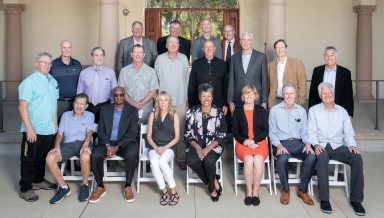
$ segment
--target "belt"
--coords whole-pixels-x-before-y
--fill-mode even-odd
[[[282,141],[290,141],[297,140],[301,140],[301,138],[289,138]]]
[[[75,100],[72,98],[60,98],[57,100],[62,101],[68,102],[72,102]]]

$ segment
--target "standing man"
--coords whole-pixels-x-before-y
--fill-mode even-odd
[[[221,42],[222,54],[222,60],[226,61],[227,66],[227,70],[229,73],[230,66],[230,62],[231,56],[241,51],[242,49],[240,42],[240,39],[237,37],[235,37],[236,33],[234,27],[231,25],[226,25],[223,30],[223,34],[224,38]]]
[[[273,155],[277,157],[276,164],[277,172],[278,172],[283,189],[280,202],[285,205],[290,203],[290,190],[288,182],[288,160],[292,157],[302,160],[304,163],[299,190],[297,192],[297,196],[303,200],[303,202],[309,205],[314,205],[313,201],[307,193],[308,184],[311,180],[316,164],[316,158],[307,135],[307,115],[305,109],[294,102],[297,95],[295,85],[291,83],[285,83],[282,89],[284,101],[271,108],[269,119],[269,135],[273,148]]]
[[[269,91],[268,108],[270,108],[284,100],[282,90],[283,85],[287,83],[291,83],[296,86],[297,91],[297,95],[295,99],[295,103],[301,106],[305,104],[306,100],[307,86],[306,73],[304,65],[301,60],[293,58],[288,58],[286,53],[287,51],[287,45],[284,39],[279,39],[274,43],[275,53],[278,59],[268,64]]]
[[[73,105],[74,97],[76,93],[79,76],[82,69],[81,63],[75,59],[71,58],[72,48],[72,43],[68,40],[63,40],[60,44],[60,50],[62,55],[58,58],[52,61],[51,69],[49,73],[55,78],[58,83],[59,89],[59,98],[57,103],[58,109],[57,114],[59,123],[60,122],[62,114],[67,111],[73,110]]]
[[[204,57],[204,52],[202,49],[205,41],[209,39],[212,40],[216,48],[214,55],[219,58],[222,58],[222,53],[221,49],[220,40],[216,38],[211,35],[212,26],[211,25],[211,21],[207,19],[203,19],[201,23],[201,27],[203,32],[203,35],[199,37],[195,40],[193,41],[192,56],[192,62],[200,58]]]
[[[20,187],[20,192],[19,197],[29,202],[35,201],[39,199],[38,195],[33,191],[39,189],[43,189],[47,190],[56,189],[57,185],[49,182],[44,179],[45,173],[45,158],[48,152],[53,148],[55,140],[55,136],[57,129],[57,100],[59,97],[59,91],[57,82],[49,73],[51,65],[52,56],[46,52],[42,52],[37,55],[35,65],[36,71],[25,79],[18,87],[19,95],[19,110],[22,122],[20,131],[23,136],[21,146],[20,167],[21,179],[19,183]]]
[[[187,56],[188,62],[190,59],[190,50],[191,44],[190,46],[190,41],[184,38],[179,36],[180,34],[181,25],[179,21],[175,20],[171,22],[170,25],[169,29],[170,35],[177,37],[179,40],[179,46],[180,44],[178,51],[179,52]],[[157,42],[157,50],[159,55],[164,53],[168,51],[166,47],[166,40],[168,36],[164,36],[164,37],[159,38]]]
[[[155,70],[144,63],[143,60],[145,56],[145,51],[143,46],[138,44],[134,45],[132,50],[131,55],[133,59],[133,63],[123,68],[122,69],[119,75],[118,85],[122,87],[126,90],[125,96],[125,100],[130,104],[135,107],[139,110],[143,110],[142,121],[144,125],[148,125],[148,118],[153,109],[153,103],[152,99],[156,94],[156,93],[159,88],[158,79]]]
[[[200,104],[198,93],[198,87],[202,84],[207,83],[213,86],[213,104],[217,107],[223,109],[224,114],[227,114],[228,109],[227,104],[227,74],[226,65],[224,61],[214,56],[216,48],[212,40],[208,40],[204,42],[203,51],[204,49],[205,56],[197,60],[192,63],[192,68],[190,73],[188,89],[188,98],[189,108]]]
[[[131,30],[133,35],[124,39],[120,40],[119,56],[118,54],[117,72],[119,73],[123,67],[127,66],[133,62],[133,59],[131,55],[132,49],[134,45],[138,44],[143,46],[146,52],[146,57],[145,55],[144,61],[148,66],[153,67],[158,54],[155,43],[154,41],[146,37],[142,36],[143,32],[143,25],[140,21],[136,21],[132,23],[132,28]]]
[[[243,32],[241,36],[241,45],[243,50],[233,55],[231,58],[229,74],[228,91],[228,95],[227,100],[229,104],[230,110],[233,114],[235,107],[242,107],[243,103],[241,99],[241,95],[243,87],[247,85],[251,85],[255,86],[260,97],[256,102],[257,105],[261,105],[265,108],[267,107],[268,95],[268,81],[267,62],[265,54],[255,50],[252,48],[253,40],[253,35],[249,32]]]
[[[186,56],[183,54],[177,52],[179,45],[178,38],[172,36],[168,36],[166,46],[169,52],[159,55],[155,64],[155,70],[159,80],[160,85],[159,92],[163,91],[167,91],[171,95],[172,99],[172,105],[178,114],[180,118],[180,133],[184,133],[185,118],[188,107],[188,98],[187,93],[189,73],[189,64]],[[181,169],[185,171],[187,167],[186,160],[186,154],[185,152],[186,146],[183,142],[183,137],[180,137],[180,141],[176,144],[177,152],[177,160]]]
[[[329,160],[335,160],[350,165],[351,169],[350,186],[350,205],[354,210],[355,214],[362,216],[365,215],[365,210],[361,204],[364,199],[364,186],[363,161],[360,152],[356,147],[355,135],[348,112],[342,107],[334,103],[334,96],[333,85],[327,82],[319,83],[318,92],[322,102],[314,106],[309,109],[308,124],[308,129],[309,141],[314,146],[317,159],[317,172],[320,203],[321,211],[325,213],[332,213],[332,208],[329,199],[329,175],[328,177]]]

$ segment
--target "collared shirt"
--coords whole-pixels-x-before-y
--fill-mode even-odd
[[[82,69],[81,63],[75,59],[71,58],[70,56],[70,61],[67,66],[62,60],[62,56],[60,56],[60,57],[52,61],[52,65],[49,73],[55,78],[58,84],[59,88],[59,94],[60,98],[73,98],[76,94],[77,87],[78,83],[79,75]]]
[[[286,65],[287,57],[286,57],[284,61],[282,62],[284,63],[282,63],[277,60],[278,66],[277,64],[278,78],[278,82],[277,97],[283,98],[282,92],[283,82],[284,73]]]
[[[77,118],[75,115],[73,109],[72,111],[68,111],[63,114],[60,121],[58,132],[64,133],[64,143],[68,143],[76,141],[85,141],[86,136],[88,130],[93,130],[94,126],[94,115],[93,113],[88,111],[84,111],[81,117]]]
[[[82,71],[79,78],[77,90],[77,94],[82,93],[88,94],[89,102],[92,102],[93,88],[94,77],[96,73],[99,73],[99,83],[98,104],[103,103],[109,100],[112,104],[114,101],[112,95],[112,91],[117,85],[115,73],[113,70],[105,66],[100,66],[99,71],[97,72],[95,66],[90,66]]]
[[[114,111],[113,122],[111,134],[110,141],[117,141],[118,129],[120,122],[121,117],[123,109],[123,108],[120,110],[116,109],[116,107],[115,106]]]
[[[242,59],[243,67],[245,74],[246,74],[248,67],[251,57],[253,49],[252,48],[248,54],[243,53],[245,52],[243,50],[242,53]]]
[[[235,42],[235,36],[233,39],[229,41],[230,40],[226,40],[225,50],[224,61],[226,61],[226,57],[227,53],[228,43],[231,42],[230,47],[231,45],[231,57],[234,53],[233,46]]]
[[[331,84],[332,84],[334,93],[335,93],[335,89],[336,73],[337,65],[335,65],[335,67],[330,71],[329,72],[325,66],[323,81],[323,82],[327,82]]]
[[[196,60],[205,56],[204,52],[202,49],[206,40],[203,35],[194,40],[193,42],[192,55],[192,62]],[[219,39],[216,38],[211,35],[209,39],[213,41],[214,45],[216,48],[214,55],[214,56],[220,58],[221,60],[222,56],[221,43]]]
[[[136,102],[139,102],[145,98],[148,93],[154,90],[159,90],[159,84],[157,76],[155,70],[144,63],[138,70],[135,68],[133,63],[121,69],[119,77],[118,85],[124,88],[132,100]],[[150,113],[153,108],[153,103],[154,102],[150,101],[142,107],[144,113]]]
[[[352,146],[356,147],[356,142],[354,138],[355,134],[352,125],[351,121],[347,112],[344,108],[336,104],[332,110],[327,110],[322,103],[316,105],[311,107],[309,111],[308,124],[308,130],[309,140],[312,145],[318,144],[323,147],[327,147],[326,146],[329,142],[333,149],[335,149],[345,144],[348,148]]]
[[[56,130],[54,122],[55,120],[55,113],[57,105],[57,100],[59,97],[59,90],[57,82],[48,72],[47,76],[46,76],[36,71],[21,82],[18,88],[19,96],[19,100],[24,100],[28,102],[28,111],[30,120],[34,129],[37,134],[42,135],[46,135],[55,134]],[[26,128],[24,122],[22,122],[21,128],[20,132],[26,132]]]
[[[160,85],[159,92],[163,91],[167,91],[171,95],[172,99],[172,106],[177,106],[182,104],[187,101],[187,92],[189,76],[189,64],[187,58],[184,54],[177,53],[176,58],[173,60],[170,58],[168,52],[167,52],[158,56],[155,63],[155,69]]]
[[[290,112],[284,106],[284,101],[276,105],[271,108],[269,118],[269,136],[271,141],[274,146],[281,144],[280,140],[284,140],[290,138],[301,138],[303,143],[305,144],[310,141],[308,140],[307,127],[307,115],[305,109],[299,105],[295,103]]]
[[[142,36],[140,40],[141,41],[136,41],[136,40],[133,36],[134,41],[134,45],[138,44],[140,45],[144,44],[143,43]]]

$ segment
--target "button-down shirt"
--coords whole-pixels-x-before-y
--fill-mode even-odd
[[[57,81],[49,74],[46,76],[42,74],[36,71],[29,76],[20,84],[18,88],[19,96],[19,100],[24,100],[28,102],[28,111],[30,120],[33,127],[36,133],[40,135],[46,135],[55,134],[56,130],[54,122],[55,120],[55,113],[57,105],[57,100],[59,97],[59,91]],[[26,132],[26,128],[24,122],[22,122],[20,132]]]
[[[227,53],[228,43],[231,42],[230,47],[231,45],[231,57],[234,53],[233,46],[235,42],[235,36],[233,39],[229,41],[230,40],[226,40],[225,50],[224,61],[226,61],[226,57]]]
[[[332,84],[334,93],[335,93],[335,89],[336,73],[337,65],[335,65],[335,67],[330,71],[329,72],[325,66],[323,81],[323,82],[327,82],[331,84]]]
[[[93,130],[94,126],[94,115],[93,113],[88,111],[84,111],[81,117],[77,118],[75,115],[73,109],[72,111],[68,111],[63,114],[61,118],[59,127],[58,132],[64,133],[64,143],[68,143],[76,141],[85,141],[86,135],[89,130]]]
[[[242,62],[245,75],[246,74],[248,67],[251,57],[252,53],[252,48],[248,54],[243,53],[245,52],[243,50],[242,55]]]
[[[271,141],[274,146],[281,144],[280,140],[284,140],[290,138],[301,138],[304,144],[310,141],[308,140],[307,127],[307,115],[305,109],[299,105],[295,103],[290,112],[284,106],[284,101],[271,108],[269,118],[269,136]]]
[[[205,56],[204,52],[202,49],[206,40],[203,35],[194,40],[193,42],[192,55],[192,62],[196,60]],[[222,57],[222,53],[221,44],[220,40],[216,38],[211,35],[209,39],[213,41],[214,45],[216,48],[214,55],[215,56],[221,59]]]
[[[100,66],[98,72],[96,70],[96,66],[92,66],[83,70],[80,74],[77,90],[77,94],[82,93],[87,94],[89,98],[89,102],[92,102],[93,89],[93,85],[95,73],[98,73],[99,73],[99,83],[98,104],[103,103],[109,100],[113,103],[114,101],[112,95],[112,91],[117,85],[115,73],[112,69],[104,66]]]
[[[115,107],[114,110],[113,122],[111,134],[110,141],[117,141],[118,129],[120,122],[121,117],[123,109],[119,110]]]
[[[327,110],[322,103],[316,105],[311,107],[309,111],[308,124],[308,128],[309,140],[312,145],[318,144],[323,147],[327,147],[326,146],[329,142],[333,149],[335,149],[345,144],[348,148],[352,146],[356,147],[356,142],[354,138],[355,134],[352,125],[351,121],[347,112],[344,108],[336,104],[332,110]]]
[[[144,63],[138,70],[135,68],[133,63],[121,69],[119,77],[118,85],[124,88],[132,100],[136,102],[139,102],[145,98],[148,93],[154,90],[159,90],[159,84],[157,76],[155,70]],[[150,113],[153,108],[153,103],[154,102],[150,101],[142,107],[144,113]]]
[[[62,56],[60,56],[60,57],[52,61],[52,66],[49,73],[55,78],[58,84],[59,88],[59,94],[60,98],[73,98],[76,94],[77,87],[78,83],[79,75],[82,69],[81,63],[75,59],[71,58],[70,57],[70,61],[67,66],[62,60]]]
[[[175,59],[173,60],[170,58],[168,52],[162,54],[157,57],[155,64],[155,69],[160,85],[159,92],[163,91],[167,91],[171,95],[172,99],[172,106],[179,106],[187,101],[187,92],[189,76],[189,64],[187,58],[184,54],[178,53]]]
[[[286,57],[284,61],[282,62],[284,63],[282,63],[277,60],[278,66],[277,65],[278,77],[278,84],[277,95],[275,96],[282,98],[283,98],[282,92],[283,82],[284,73],[286,65],[287,57]]]

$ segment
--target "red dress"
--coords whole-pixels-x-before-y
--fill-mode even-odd
[[[258,148],[252,149],[236,141],[236,154],[239,159],[243,161],[245,156],[250,155],[254,156],[255,155],[259,155],[263,156],[264,160],[268,157],[269,154],[267,141],[265,139],[259,142],[255,142],[260,146]],[[249,139],[253,139],[254,138],[253,127],[253,110],[244,110],[248,125],[248,133]]]

